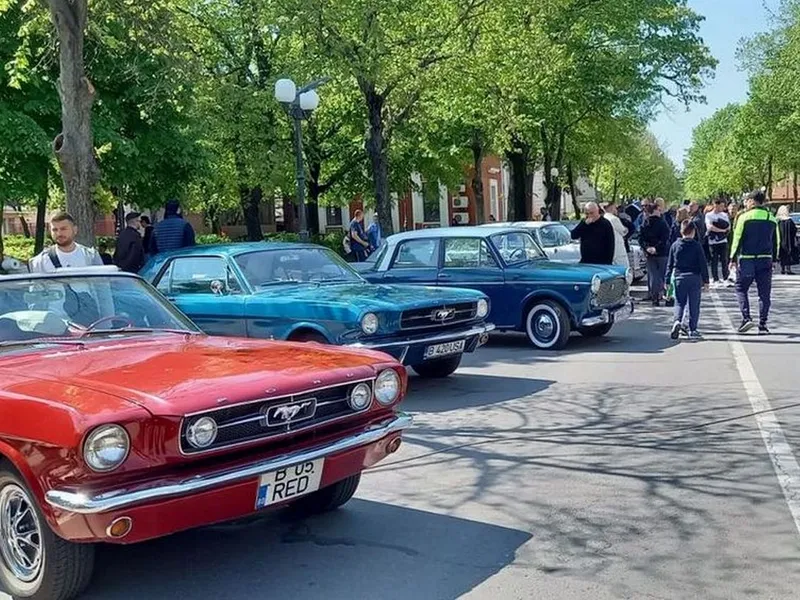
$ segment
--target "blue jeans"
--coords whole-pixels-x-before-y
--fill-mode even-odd
[[[759,320],[760,324],[766,326],[771,305],[772,271],[772,260],[768,258],[761,258],[757,259],[740,259],[738,265],[736,291],[743,320],[751,320],[749,290],[752,284],[756,283],[759,298],[760,310]]]
[[[701,300],[701,291],[703,283],[702,279],[699,275],[693,274],[686,274],[682,275],[678,274],[675,278],[675,298],[676,300],[674,310],[675,321],[682,322],[687,305],[689,310],[689,327],[690,331],[697,331],[698,326]]]

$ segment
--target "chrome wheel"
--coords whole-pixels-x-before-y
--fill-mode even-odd
[[[551,315],[547,313],[541,313],[537,315],[535,325],[537,338],[547,340],[551,339],[556,327],[555,322]]]
[[[39,575],[44,557],[41,525],[32,500],[24,489],[15,484],[7,484],[0,492],[0,552],[6,565],[13,575],[22,582],[29,583],[35,580]]]

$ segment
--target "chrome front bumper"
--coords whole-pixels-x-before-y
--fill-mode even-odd
[[[192,477],[174,482],[157,483],[152,487],[141,489],[119,489],[96,494],[87,494],[78,490],[52,490],[47,492],[45,496],[47,503],[53,507],[64,511],[82,514],[97,514],[125,508],[130,506],[182,496],[236,483],[297,464],[344,452],[376,442],[393,433],[399,432],[410,427],[414,419],[406,413],[398,412],[394,417],[350,436],[322,446],[283,455],[230,469]]]
[[[495,325],[490,323],[485,323],[466,330],[454,330],[425,337],[417,337],[396,341],[377,341],[373,343],[358,343],[348,344],[348,347],[378,350],[406,347],[406,351],[410,346],[426,345],[471,338],[475,336],[479,336],[488,335],[491,331],[495,330]]]
[[[599,315],[582,319],[580,323],[580,327],[593,327],[623,321],[631,317],[634,311],[634,305],[633,300],[629,298],[623,305],[613,309],[603,309]]]

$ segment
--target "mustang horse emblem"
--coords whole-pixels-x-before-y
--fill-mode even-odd
[[[433,321],[443,322],[454,318],[455,314],[455,309],[451,308],[445,308],[436,310],[432,316]]]
[[[267,419],[269,423],[276,422],[288,423],[300,415],[306,418],[313,416],[315,409],[315,402],[311,400],[298,403],[284,405],[267,410]]]

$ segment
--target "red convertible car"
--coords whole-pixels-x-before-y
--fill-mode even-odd
[[[396,409],[406,391],[407,373],[397,361],[382,353],[310,344],[207,337],[139,277],[95,268],[49,275],[16,275],[0,277],[0,585],[16,599],[63,600],[76,597],[88,584],[93,570],[93,542],[131,544],[195,527],[235,519],[278,506],[290,505],[305,514],[336,509],[354,496],[362,472],[397,450],[411,418]]]

